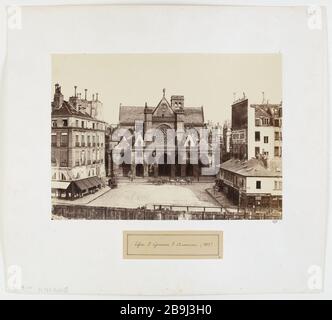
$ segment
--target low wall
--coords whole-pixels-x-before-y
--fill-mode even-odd
[[[194,211],[190,212],[167,210],[158,210],[139,208],[125,208],[103,207],[76,205],[59,205],[53,205],[52,212],[53,216],[62,217],[68,219],[100,220],[230,220],[249,219],[253,220],[262,219],[280,219],[282,218],[281,214],[256,213],[255,214],[249,213],[243,213],[229,212],[225,210],[222,212],[208,212]]]

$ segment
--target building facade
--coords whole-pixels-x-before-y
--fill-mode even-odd
[[[76,86],[74,96],[70,97],[68,101],[65,101],[60,86],[56,83],[52,107],[51,122],[52,120],[51,145],[52,183],[52,196],[57,197],[75,198],[95,191],[103,185],[102,177],[105,177],[105,132],[106,124],[100,119],[101,115],[102,104],[98,99],[98,94],[89,101],[87,98],[87,92],[85,89],[85,96],[83,100],[80,94],[76,94]]]
[[[267,103],[257,104],[249,104],[247,99],[245,97],[234,102],[232,106],[232,134],[231,138],[232,144],[232,157],[244,160],[261,157],[272,159],[276,157],[280,158],[282,155],[282,103],[278,104],[271,104]]]
[[[217,182],[220,191],[224,192],[231,201],[236,205],[246,208],[269,208],[281,210],[282,204],[282,104],[269,104],[268,102],[260,104],[249,104],[245,94],[242,99],[236,100],[232,105],[231,135],[230,138],[230,150],[231,158],[221,164],[219,176]],[[224,136],[229,130],[226,127]]]
[[[270,161],[253,158],[249,160],[240,160],[234,158],[222,163],[219,178],[219,188],[234,204],[244,208],[254,208],[259,210],[261,208],[268,208],[281,210],[282,206],[282,174],[281,159],[268,160]]]
[[[144,106],[128,106],[120,105],[118,130],[125,129],[131,134],[125,138],[131,147],[129,163],[113,163],[112,167],[115,175],[121,176],[142,177],[157,177],[161,176],[172,177],[194,177],[198,178],[201,174],[201,170],[204,166],[208,166],[211,159],[211,155],[208,150],[203,151],[199,149],[200,135],[200,130],[205,128],[203,107],[191,107],[185,105],[184,96],[178,95],[171,96],[170,101],[166,98],[165,88],[162,97],[157,106],[148,106],[147,102]],[[151,152],[150,153],[156,152],[158,158],[155,163],[138,160],[140,150],[143,153]],[[169,138],[166,133],[172,128],[178,134],[175,138],[173,147],[165,149]],[[163,134],[163,143],[159,145],[155,143],[153,132],[157,130]],[[114,143],[114,138],[110,153],[119,147],[119,143]],[[137,133],[137,123],[142,129],[141,135]],[[174,161],[169,161],[172,153],[174,156]],[[197,157],[194,162],[193,156]],[[205,139],[209,140],[209,136]]]

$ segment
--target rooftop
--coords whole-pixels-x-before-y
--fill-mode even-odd
[[[282,165],[281,160],[277,159],[270,160],[266,160],[266,161],[254,158],[242,161],[238,159],[231,159],[221,164],[220,168],[243,176],[254,177],[282,177]]]

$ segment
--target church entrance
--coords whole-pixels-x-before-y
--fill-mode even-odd
[[[123,164],[121,165],[122,167],[122,173],[124,177],[127,177],[129,173],[131,170],[131,165],[129,164]]]
[[[193,169],[193,165],[191,164],[187,164],[186,167],[186,176],[193,176],[194,171]]]
[[[144,175],[144,168],[143,164],[137,164],[136,167],[136,176],[139,177],[143,177]]]
[[[171,176],[171,165],[169,164],[167,164],[167,155],[165,152],[164,157],[164,163],[162,163],[158,164],[158,176]]]
[[[169,164],[159,164],[158,167],[158,175],[161,176],[170,176],[171,174],[171,165]]]

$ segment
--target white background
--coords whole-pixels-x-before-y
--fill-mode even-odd
[[[331,254],[328,254],[332,251],[331,238],[329,237],[329,242],[327,250],[326,271],[325,292],[320,294],[310,295],[271,295],[241,295],[235,297],[240,299],[247,298],[308,298],[306,297],[315,298],[323,298],[331,297],[332,289],[332,282],[330,274],[332,269]],[[312,1],[308,2],[304,1],[274,1],[274,5],[289,4],[287,5],[298,4],[311,4],[316,3],[325,4],[328,6],[327,11],[328,16],[331,9],[332,11],[332,6],[325,2]],[[238,4],[243,4],[248,5],[248,3],[253,4],[273,4],[273,1],[241,1],[232,1],[231,5]],[[5,45],[5,35],[4,28],[6,19],[3,18],[5,13],[2,9],[1,14],[2,20],[1,18],[2,27],[1,40],[2,40],[0,48],[4,48],[3,42]],[[73,1],[69,3],[92,3],[92,1]],[[211,3],[230,4],[230,2],[224,1],[215,1]],[[3,298],[10,298],[14,296],[10,294],[3,293]],[[0,287],[2,291],[3,289],[4,277],[2,277],[0,281]],[[45,4],[46,1],[34,1],[30,3],[41,3]],[[59,3],[64,3],[60,1],[47,2],[52,4]],[[230,298],[233,296],[225,295],[221,298]],[[181,3],[200,3],[198,2],[192,2],[178,2]],[[331,230],[331,222],[329,222],[329,230]],[[157,2],[151,2],[146,1],[145,3],[159,3]],[[24,295],[21,295],[17,298],[24,298]],[[47,124],[43,124],[43,127],[49,125]],[[272,227],[267,225],[267,229]],[[27,4],[27,1],[24,1],[24,4]],[[205,296],[206,299],[211,297]],[[163,227],[167,229],[167,225]],[[1,55],[5,52],[0,52]],[[106,3],[112,3],[111,1]],[[329,38],[329,44],[331,41]],[[4,188],[3,184],[1,188]],[[71,298],[75,298],[72,295]],[[88,298],[85,295],[84,298]],[[11,4],[15,2],[10,2]],[[329,27],[329,32],[331,29]],[[0,132],[3,134],[3,131]],[[211,228],[211,225],[208,227]],[[200,229],[199,227],[196,229]],[[331,34],[331,32],[328,33]],[[3,272],[0,273],[3,274]],[[33,297],[36,298],[36,296]],[[68,296],[65,297],[68,298]]]

